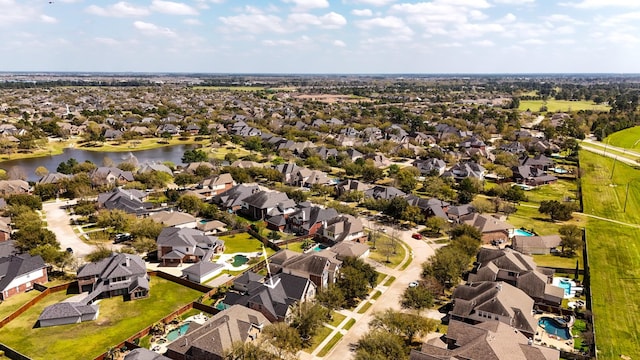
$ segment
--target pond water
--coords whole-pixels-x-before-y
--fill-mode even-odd
[[[98,166],[103,166],[105,158],[109,158],[115,165],[126,160],[132,155],[136,157],[139,164],[150,162],[155,162],[160,163],[166,161],[170,161],[177,165],[182,164],[181,159],[185,150],[193,148],[193,145],[173,145],[154,149],[126,152],[101,152],[72,148],[66,148],[62,154],[42,157],[11,160],[0,162],[0,168],[8,172],[17,170],[21,173],[26,175],[28,181],[36,181],[41,178],[35,174],[35,169],[40,166],[43,166],[51,172],[55,172],[57,167],[61,162],[65,162],[71,158],[75,158],[80,163],[88,160],[94,163]]]

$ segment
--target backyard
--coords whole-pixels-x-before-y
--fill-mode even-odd
[[[202,293],[154,276],[150,281],[151,290],[149,298],[124,303],[121,296],[99,301],[100,312],[97,320],[83,323],[42,328],[34,328],[38,317],[45,307],[70,297],[64,292],[55,293],[48,296],[0,330],[0,338],[4,344],[34,359],[60,359],[64,358],[83,359],[94,358],[145,327],[158,321],[171,312],[198,298]]]
[[[227,235],[219,237],[225,244],[225,254],[259,252],[263,252],[262,242],[252,236],[248,233],[236,233],[238,234]],[[267,255],[270,256],[276,251],[266,247]]]
[[[640,228],[596,219],[589,219],[586,232],[589,258],[596,335],[599,357],[603,359],[616,359],[624,355],[634,358],[640,357],[640,306],[637,301],[640,295]],[[639,171],[620,163],[616,164],[613,184],[610,176],[614,160],[581,150],[580,155],[584,209],[586,213],[633,224],[640,224],[640,182],[634,180],[640,176]],[[629,186],[627,207],[625,212],[624,205],[627,196],[627,186]]]

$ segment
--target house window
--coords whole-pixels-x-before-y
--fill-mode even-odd
[[[114,277],[116,278],[112,278],[111,282],[114,283],[127,280],[127,278],[125,277]]]

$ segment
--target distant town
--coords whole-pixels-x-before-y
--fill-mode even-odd
[[[341,359],[498,359],[502,360],[629,359],[640,357],[637,302],[640,228],[640,115],[638,108],[640,76],[596,74],[416,75],[343,75],[48,73],[0,73],[0,358],[21,359]]]

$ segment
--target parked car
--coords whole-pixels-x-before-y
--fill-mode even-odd
[[[409,283],[409,287],[412,288],[414,288],[418,286],[418,282],[417,281],[413,281]]]
[[[422,235],[418,233],[414,233],[413,235],[412,233],[412,238],[420,240],[422,239]]]
[[[115,235],[115,243],[118,243],[130,240],[132,239],[132,237],[130,233],[120,233]]]
[[[71,247],[67,247],[69,248],[66,248],[66,251],[71,254],[73,254],[74,251],[73,250]]]

